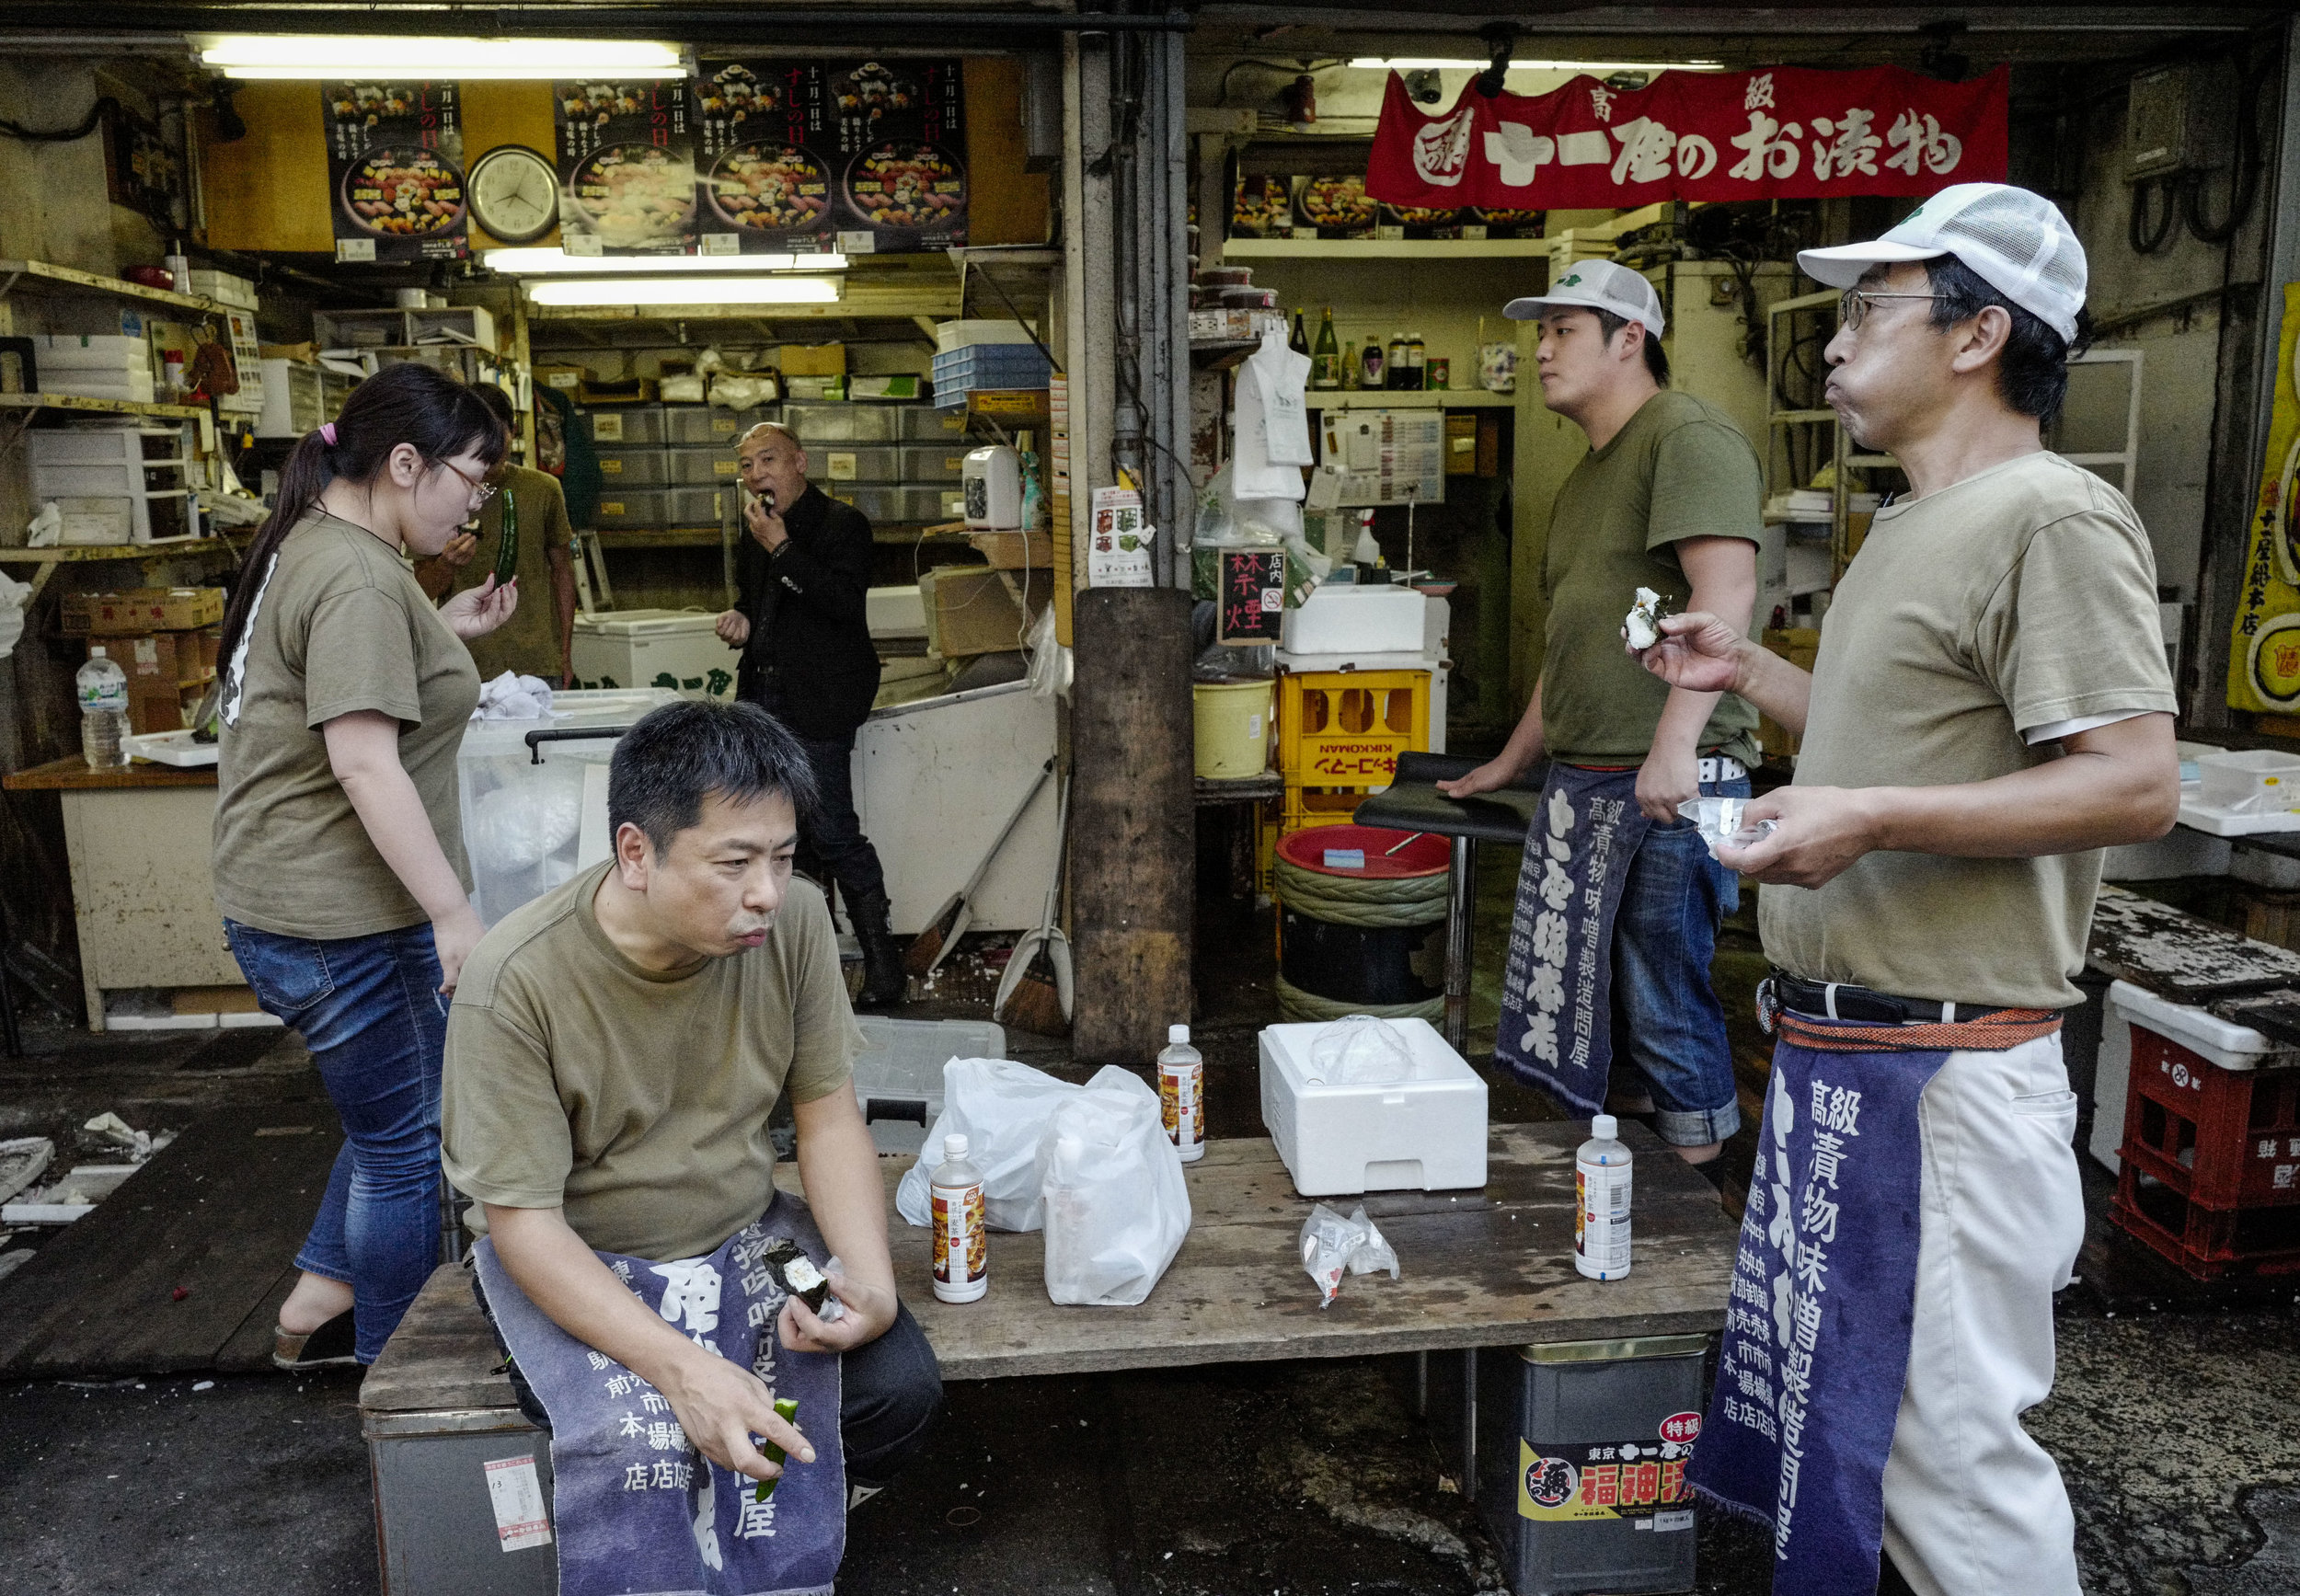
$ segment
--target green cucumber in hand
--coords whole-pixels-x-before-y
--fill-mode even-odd
[[[795,1422],[799,1404],[794,1399],[776,1398],[773,1405],[776,1415],[788,1422]],[[753,1500],[760,1503],[767,1501],[773,1495],[781,1476],[756,1481]],[[786,1462],[787,1453],[784,1448],[771,1441],[763,1440],[761,1450],[770,1462],[780,1465]]]

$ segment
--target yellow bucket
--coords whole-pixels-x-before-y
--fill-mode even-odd
[[[1266,680],[1237,683],[1193,683],[1196,776],[1207,779],[1236,779],[1260,775],[1266,771],[1271,722],[1271,683]]]

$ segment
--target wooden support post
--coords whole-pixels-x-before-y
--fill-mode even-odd
[[[1102,589],[1077,594],[1072,723],[1071,899],[1076,974],[1074,1054],[1083,1063],[1147,1063],[1165,1044],[1166,1027],[1190,1019],[1194,860],[1190,595],[1179,589]]]

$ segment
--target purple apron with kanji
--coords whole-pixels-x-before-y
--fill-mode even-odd
[[[1774,1590],[1803,1596],[1873,1596],[1879,1580],[1884,1476],[1910,1356],[1920,1230],[1919,1097],[1949,1055],[1940,1051],[1817,1051],[1783,1039],[1777,1044],[1758,1154],[1742,1227],[1717,1380],[1688,1476],[1703,1498],[1772,1529],[1776,1558]]]
[[[1538,817],[1525,845],[1502,990],[1495,1057],[1514,1077],[1546,1089],[1576,1114],[1587,1116],[1603,1110],[1611,1062],[1611,949],[1613,927],[1632,860],[1651,822],[1635,802],[1638,771],[1593,771],[1552,761]]]
[[[479,1281],[500,1336],[550,1418],[553,1503],[561,1596],[788,1596],[830,1592],[845,1550],[846,1487],[839,1430],[841,1372],[837,1355],[792,1351],[778,1344],[776,1325],[787,1294],[762,1257],[775,1240],[788,1237],[820,1268],[828,1255],[804,1204],[778,1193],[764,1215],[707,1257],[661,1263],[601,1251],[596,1255],[637,1296],[699,1345],[750,1368],[780,1396],[799,1402],[798,1423],[817,1451],[814,1464],[788,1463],[776,1491],[764,1503],[754,1501],[756,1482],[710,1464],[686,1441],[666,1398],[650,1382],[563,1332],[509,1279],[487,1237],[474,1250]]]

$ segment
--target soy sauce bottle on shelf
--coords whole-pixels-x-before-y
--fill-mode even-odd
[[[1311,349],[1305,324],[1305,316],[1302,309],[1296,308],[1293,316],[1289,347],[1294,352],[1305,356],[1311,355]]]
[[[1389,340],[1386,363],[1386,389],[1401,391],[1406,386],[1408,347],[1406,337],[1402,332],[1394,332]]]
[[[1426,346],[1420,334],[1414,332],[1408,335],[1406,350],[1406,366],[1405,380],[1400,386],[1409,391],[1422,391],[1426,385]]]
[[[1360,380],[1358,385],[1366,390],[1379,390],[1386,386],[1386,362],[1379,336],[1369,336],[1360,356]]]

